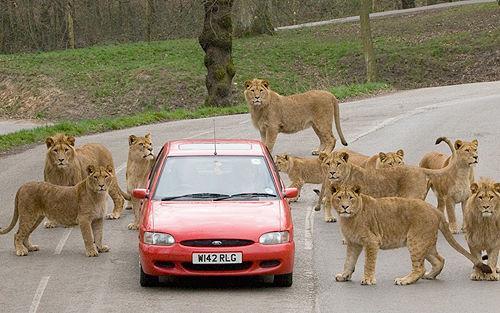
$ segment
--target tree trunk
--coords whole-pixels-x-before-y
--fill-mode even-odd
[[[271,5],[270,0],[254,0],[250,1],[246,0],[240,0],[235,6],[234,15],[235,19],[234,24],[234,32],[235,36],[240,36],[260,34],[273,34],[274,32],[270,16]]]
[[[146,41],[152,41],[152,32],[153,28],[154,18],[155,7],[154,0],[146,0]]]
[[[371,2],[370,0],[361,0],[360,22],[361,26],[361,33],[363,44],[364,56],[366,65],[367,73],[367,82],[373,82],[377,80],[377,76],[376,63],[374,49],[372,40],[370,24],[369,15],[370,10]]]
[[[232,20],[231,11],[234,0],[204,0],[204,6],[205,14],[203,30],[199,37],[199,43],[205,52],[204,62],[208,72],[206,78],[206,84],[208,95],[205,101],[205,105],[214,106],[228,106],[232,104],[232,80],[235,74],[234,65],[232,59]]]
[[[75,48],[75,35],[74,30],[73,9],[73,5],[72,0],[68,0],[66,4],[66,17],[67,23],[68,43],[68,48],[73,49]]]
[[[402,7],[403,9],[414,8],[415,6],[415,0],[402,0]]]

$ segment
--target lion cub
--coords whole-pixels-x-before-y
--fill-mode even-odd
[[[428,279],[435,279],[440,273],[444,265],[444,259],[436,250],[438,228],[452,247],[471,261],[476,267],[486,273],[492,272],[490,267],[482,263],[478,256],[474,256],[469,253],[453,238],[443,214],[431,205],[422,200],[393,197],[376,199],[360,193],[360,186],[350,187],[343,185],[339,187],[332,186],[330,190],[331,194],[332,205],[339,214],[341,230],[347,244],[347,253],[343,272],[336,275],[336,281],[342,282],[350,280],[358,258],[362,250],[365,249],[365,261],[364,274],[360,284],[373,286],[376,282],[375,275],[375,266],[377,254],[379,249],[387,250],[407,246],[411,256],[412,270],[408,275],[395,279],[395,284],[400,285],[412,284],[421,278]],[[431,271],[426,273],[424,265],[426,259],[433,265]]]
[[[371,157],[364,163],[359,166],[367,168],[388,168],[396,166],[405,165],[404,156],[404,152],[401,148],[395,152],[386,152],[388,153],[381,152]]]
[[[155,157],[153,153],[153,146],[151,134],[149,133],[143,137],[139,137],[134,135],[129,135],[129,149],[126,172],[127,191],[130,195],[134,189],[139,188],[146,188],[148,176],[155,162]],[[129,203],[132,207],[134,214],[134,222],[128,225],[128,229],[138,229],[139,227],[141,206],[141,200],[132,197],[131,201]]]
[[[448,217],[449,222],[453,233],[460,233],[460,228],[455,217],[455,205],[460,202],[463,212],[468,198],[470,195],[470,189],[469,187],[474,180],[474,174],[473,167],[477,164],[478,160],[477,147],[478,149],[478,141],[474,140],[470,142],[455,140],[454,147],[448,139],[444,139],[450,147],[451,151],[455,150],[456,156],[452,166],[446,176],[436,177],[432,177],[430,181],[430,186],[435,194],[438,201],[438,209],[444,212],[445,207]],[[440,169],[446,167],[451,161],[453,157],[437,152],[430,152],[423,157],[419,164],[421,168],[436,169]]]
[[[483,178],[477,183],[472,183],[470,187],[472,194],[469,198],[465,207],[464,214],[464,227],[465,237],[472,255],[479,257],[481,256],[481,251],[485,250],[488,257],[488,264],[494,273],[490,274],[485,274],[475,269],[470,276],[472,280],[493,280],[498,281],[500,277],[495,271],[500,249],[500,183],[494,181],[490,179]]]
[[[14,215],[9,226],[5,230],[0,230],[0,234],[5,234],[11,231],[19,220],[19,228],[13,239],[17,256],[26,256],[29,251],[38,251],[38,246],[32,245],[29,239],[30,235],[42,221],[46,217],[60,224],[69,226],[79,224],[85,246],[87,256],[92,257],[98,256],[98,252],[108,252],[109,248],[102,244],[103,230],[103,220],[106,207],[106,196],[109,188],[114,181],[113,170],[112,166],[102,167],[97,168],[93,165],[88,165],[87,170],[88,177],[74,186],[60,186],[45,182],[29,182],[24,184],[18,189],[15,200]]]

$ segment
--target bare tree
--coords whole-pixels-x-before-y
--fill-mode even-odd
[[[205,53],[204,63],[207,68],[206,85],[208,93],[205,104],[211,106],[227,106],[231,105],[232,95],[232,80],[235,74],[234,65],[232,59],[232,18],[231,13],[233,0],[204,0],[204,7],[205,13],[203,29],[199,37],[199,42]]]
[[[270,0],[248,0],[236,2],[234,9],[234,16],[235,20],[233,22],[235,36],[240,36],[258,34],[270,34],[274,33],[274,28],[271,21],[271,4]]]
[[[155,9],[155,5],[154,0],[146,0],[146,39],[147,41],[151,41],[153,36],[152,35],[153,31],[154,19]]]
[[[68,44],[68,48],[73,49],[75,48],[75,34],[74,29],[73,8],[73,1],[71,0],[67,0],[66,5],[66,16],[67,28]]]
[[[373,82],[377,80],[376,62],[371,32],[369,16],[371,4],[371,0],[361,0],[360,20],[361,28],[361,33],[363,44],[363,49],[367,72],[367,82]]]

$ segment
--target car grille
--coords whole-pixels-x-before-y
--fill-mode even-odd
[[[198,247],[232,247],[245,246],[250,245],[254,243],[252,240],[230,239],[204,239],[200,240],[190,240],[180,241],[181,245],[187,246]]]
[[[247,261],[239,264],[192,264],[194,263],[186,262],[182,263],[182,265],[185,269],[193,271],[233,271],[244,270],[248,269],[252,266],[252,262]]]

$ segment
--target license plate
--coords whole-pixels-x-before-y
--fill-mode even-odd
[[[192,263],[195,264],[238,264],[242,263],[242,253],[192,253]]]

